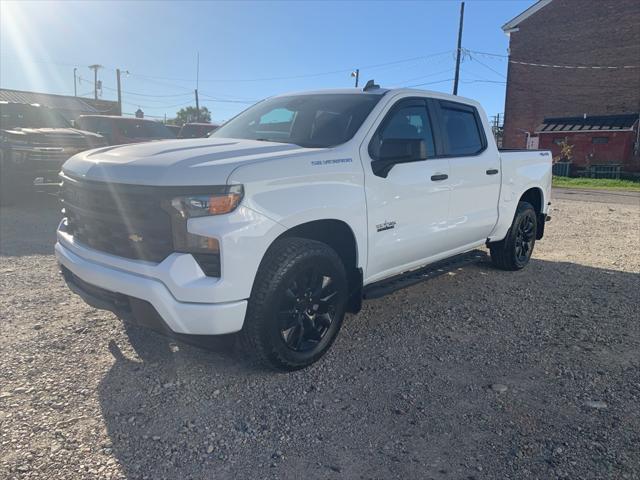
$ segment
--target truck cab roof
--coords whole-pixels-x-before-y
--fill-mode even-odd
[[[454,102],[463,103],[480,107],[479,102],[470,98],[436,91],[412,88],[386,88],[379,87],[366,90],[359,88],[320,89],[316,90],[294,91],[277,95],[271,98],[308,95],[335,94],[353,94],[384,96],[388,95],[409,96],[414,95],[419,96],[430,97]]]

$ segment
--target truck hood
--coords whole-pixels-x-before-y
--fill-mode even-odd
[[[8,140],[22,143],[26,143],[31,146],[48,147],[63,147],[92,148],[105,144],[103,137],[98,134],[73,128],[14,128],[10,129],[5,129],[1,132]]]
[[[89,180],[140,185],[169,186],[188,186],[226,184],[228,177],[234,169],[243,164],[293,156],[307,156],[312,155],[322,149],[304,148],[291,144],[224,138],[206,138],[202,139],[169,140],[109,147],[83,152],[69,159],[63,166],[63,174]]]

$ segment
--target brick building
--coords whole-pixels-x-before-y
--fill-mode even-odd
[[[503,144],[505,148],[521,148],[536,147],[542,137],[540,133],[551,120],[562,118],[575,120],[608,117],[612,119],[627,114],[637,115],[640,111],[640,49],[640,0],[541,0],[501,27],[509,36],[509,61],[506,94]],[[605,140],[596,140],[591,150],[580,147],[585,153],[573,159],[577,167],[610,162],[622,164],[625,171],[640,171],[640,157],[638,153],[638,121],[630,126],[632,133],[623,136],[631,144],[618,147],[620,152],[627,152],[625,158],[612,158],[605,144],[597,144]],[[580,143],[588,143],[594,136],[601,137],[607,136],[584,128],[584,136],[577,135]],[[603,66],[616,68],[590,68]]]

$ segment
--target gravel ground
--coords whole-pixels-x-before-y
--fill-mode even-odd
[[[0,478],[226,479],[247,478],[551,479],[640,479],[640,205],[560,200],[554,203],[546,237],[536,247],[531,265],[521,273],[495,271],[486,260],[376,301],[367,301],[360,315],[348,317],[339,338],[324,360],[306,370],[290,374],[266,373],[246,363],[227,336],[205,351],[124,324],[112,314],[92,309],[67,291],[58,275],[52,252],[58,209],[54,202],[42,197],[28,205],[0,211],[0,323],[2,330],[0,377]]]

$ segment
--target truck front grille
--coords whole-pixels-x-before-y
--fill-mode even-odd
[[[133,259],[161,262],[173,251],[171,220],[169,213],[162,208],[168,194],[158,187],[139,186],[79,180],[63,176],[62,193],[64,213],[67,219],[67,232],[74,236],[74,239],[91,248],[111,254]]]
[[[57,150],[33,150],[29,152],[29,161],[43,161],[56,162],[56,161],[61,163],[68,159],[70,155],[61,149]]]

